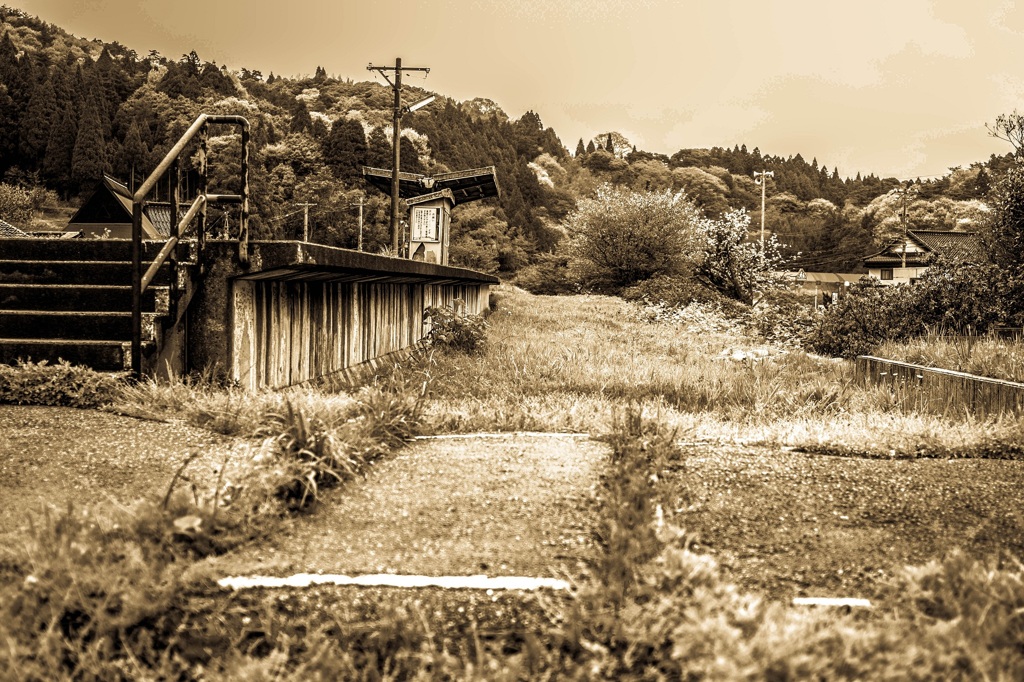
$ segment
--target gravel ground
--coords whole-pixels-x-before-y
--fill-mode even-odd
[[[677,511],[675,522],[697,538],[702,550],[714,555],[731,579],[745,588],[784,600],[797,596],[870,597],[878,586],[902,566],[923,564],[958,547],[977,560],[1005,553],[1024,559],[1024,510],[1019,493],[1024,487],[1024,461],[968,459],[879,460],[829,456],[764,449],[709,447],[690,449],[682,465],[668,478]]]
[[[528,434],[429,439],[416,442],[380,464],[367,476],[325,496],[324,504],[311,516],[295,518],[271,543],[248,547],[211,561],[223,575],[286,575],[301,572],[356,574],[387,573],[434,575],[488,575],[561,576],[574,573],[583,550],[591,543],[589,523],[593,516],[591,504],[606,451],[605,446],[580,437]]]
[[[109,499],[125,505],[144,497],[162,495],[178,467],[190,452],[197,451],[200,455],[188,470],[201,476],[219,464],[233,441],[219,435],[183,424],[141,420],[93,410],[52,407],[0,405],[0,495],[4,501],[0,508],[0,535],[15,531],[25,524],[27,512],[42,510],[47,504],[62,507],[69,502],[92,504]]]

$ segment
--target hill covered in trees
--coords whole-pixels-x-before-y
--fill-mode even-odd
[[[0,177],[7,186],[21,187],[36,207],[52,192],[72,205],[95,187],[104,172],[130,184],[144,179],[199,113],[243,114],[251,123],[252,232],[258,238],[294,238],[302,234],[303,213],[298,203],[310,203],[311,238],[322,243],[355,248],[360,204],[365,218],[364,245],[374,251],[386,244],[388,197],[368,187],[361,177],[360,166],[391,167],[391,89],[387,84],[329,77],[321,66],[309,78],[287,78],[244,67],[232,69],[202,60],[194,51],[174,60],[151,51],[144,56],[120,44],[81,39],[16,9],[0,6]],[[581,198],[591,197],[603,183],[640,190],[685,192],[709,217],[720,217],[737,208],[750,211],[752,228],[759,229],[761,188],[754,183],[753,171],[773,171],[768,180],[765,225],[785,246],[782,253],[804,269],[848,271],[857,267],[861,258],[901,228],[902,199],[890,191],[901,185],[895,178],[849,177],[798,154],[782,157],[737,145],[732,148],[683,149],[669,156],[636,149],[624,136],[610,131],[576,143],[573,154],[532,110],[512,121],[494,102],[482,98],[461,102],[439,95],[435,103],[403,118],[401,159],[404,170],[432,173],[491,165],[496,167],[502,197],[459,207],[453,214],[452,261],[485,271],[509,273],[555,257],[565,234],[564,221]],[[971,227],[986,210],[982,201],[994,177],[1007,167],[1009,155],[955,169],[942,179],[915,183],[908,200],[909,223],[919,228],[950,229]],[[237,158],[238,135],[226,134],[210,139],[213,191],[232,191],[231,160]],[[411,102],[433,93],[407,86],[403,96]],[[186,195],[194,178],[186,168],[181,181]]]

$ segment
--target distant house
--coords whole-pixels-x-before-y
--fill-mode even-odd
[[[132,194],[128,187],[104,174],[102,184],[85,202],[69,221],[66,231],[75,233],[79,232],[86,237],[122,239],[130,239],[132,231]],[[143,209],[142,228],[144,239],[165,239],[170,235],[170,203],[147,201]]]
[[[0,220],[0,238],[23,238],[31,236],[25,232],[1,219]]]
[[[937,256],[968,262],[982,262],[986,260],[985,250],[980,238],[976,233],[960,231],[911,230],[907,232],[905,238],[896,239],[881,251],[865,258],[864,265],[870,277],[877,279],[881,284],[888,285],[913,282],[922,276]]]

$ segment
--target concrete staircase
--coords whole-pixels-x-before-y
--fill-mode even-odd
[[[54,362],[59,359],[105,371],[130,370],[131,312],[131,242],[126,240],[62,239],[0,239],[0,364],[15,364],[19,359]],[[142,298],[142,331],[144,364],[151,370],[161,357],[166,333],[180,322],[179,311],[183,310],[194,288],[188,243],[178,246],[179,269],[176,274],[168,263],[164,265]],[[143,242],[143,271],[154,260],[163,243]],[[176,278],[177,288],[170,287]]]

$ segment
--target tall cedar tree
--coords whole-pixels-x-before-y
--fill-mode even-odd
[[[108,170],[101,112],[102,106],[97,95],[86,99],[71,158],[71,181],[74,189],[80,190],[101,180],[102,174]]]
[[[20,152],[22,156],[22,165],[29,170],[38,169],[41,165],[51,131],[59,116],[53,79],[44,75],[33,87],[27,108],[20,122]]]
[[[361,175],[361,167],[367,163],[367,143],[362,125],[358,121],[344,118],[339,118],[333,122],[331,129],[323,145],[323,160],[340,180],[353,181]]]
[[[376,127],[371,131],[367,141],[367,156],[366,165],[376,168],[386,169],[392,167],[392,146],[386,133],[383,127]]]

